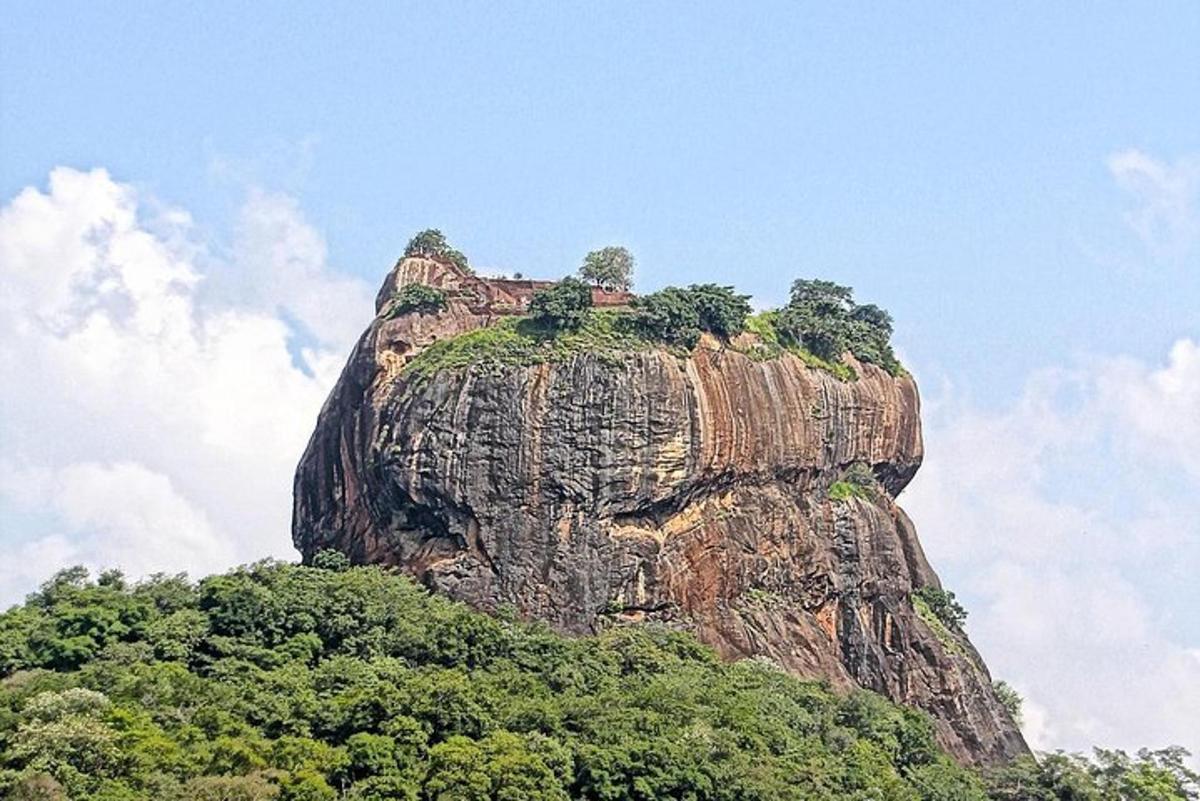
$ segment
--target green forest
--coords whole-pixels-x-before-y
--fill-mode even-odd
[[[461,801],[666,800],[1051,801],[1165,801],[1200,797],[1181,748],[1129,755],[1100,750],[1090,758],[1055,753],[982,773],[959,767],[937,747],[928,717],[864,691],[840,695],[823,683],[795,679],[764,659],[725,663],[687,634],[649,626],[618,626],[591,637],[567,638],[503,612],[491,617],[431,594],[408,579],[380,567],[350,567],[340,555],[323,553],[312,567],[267,561],[192,582],[182,576],[158,576],[133,584],[114,571],[93,579],[82,569],[65,570],[0,618],[0,794],[6,798],[187,801],[394,799]]]

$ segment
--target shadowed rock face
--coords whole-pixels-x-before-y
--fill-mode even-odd
[[[493,322],[493,307],[444,264],[411,258],[397,265],[380,295],[379,314],[362,337],[322,413],[296,475],[293,539],[307,560],[324,548],[340,549],[356,562],[398,565],[432,588],[486,610],[507,604],[564,632],[585,633],[623,621],[657,620],[691,630],[726,657],[768,656],[798,675],[825,678],[838,687],[863,686],[931,713],[943,745],[966,763],[994,763],[1028,752],[1012,720],[997,699],[983,661],[962,633],[926,623],[909,598],[914,587],[938,585],[909,520],[893,499],[914,475],[922,456],[917,388],[911,379],[855,362],[859,379],[844,383],[790,355],[759,362],[707,340],[686,360],[659,349],[628,353],[616,360],[586,354],[558,364],[471,367],[411,380],[402,366],[431,342]],[[390,293],[411,280],[451,289],[450,308],[437,316],[410,314],[387,319]],[[856,462],[869,465],[880,484],[875,499],[830,500],[828,487]]]

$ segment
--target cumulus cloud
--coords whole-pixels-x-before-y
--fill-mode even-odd
[[[1037,748],[1085,749],[1097,743],[1130,748],[1174,743],[1200,750],[1200,661],[1194,657],[1200,641],[1196,580],[1200,566],[1200,343],[1186,339],[1177,342],[1159,365],[1128,359],[1107,359],[1034,374],[1013,407],[987,412],[950,389],[926,405],[927,461],[905,498],[932,559],[949,585],[969,601],[969,629],[994,671],[1027,696],[1026,734]]]
[[[99,169],[88,172],[59,168],[51,173],[47,191],[28,187],[0,211],[0,373],[12,378],[0,386],[0,542],[20,556],[0,571],[0,602],[11,602],[59,567],[75,563],[126,568],[135,573],[186,568],[198,573],[266,555],[292,556],[288,534],[291,474],[325,396],[371,309],[368,287],[328,269],[323,242],[288,196],[250,191],[229,246],[200,240],[188,213],[165,208]]]
[[[1180,258],[1193,253],[1200,242],[1200,158],[1193,156],[1182,158],[1173,163],[1162,161],[1135,149],[1111,154],[1107,161],[1109,171],[1120,187],[1132,196],[1136,206],[1125,214],[1125,220],[1154,256],[1169,258]]]

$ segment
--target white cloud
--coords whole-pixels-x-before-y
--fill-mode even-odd
[[[1190,254],[1200,240],[1200,157],[1184,157],[1172,164],[1154,158],[1136,149],[1111,154],[1106,162],[1110,172],[1120,187],[1133,196],[1137,206],[1125,214],[1125,220],[1152,253],[1157,257],[1179,258]]]
[[[1026,733],[1038,748],[1088,749],[1096,743],[1129,748],[1175,743],[1200,750],[1200,662],[1193,657],[1200,642],[1200,599],[1196,582],[1200,564],[1200,343],[1185,339],[1175,343],[1163,364],[1151,366],[1129,358],[1092,361],[1070,369],[1042,371],[1032,375],[1020,399],[1011,408],[984,412],[949,389],[925,408],[928,459],[902,502],[911,511],[932,560],[950,586],[967,598],[971,612],[969,629],[993,671],[1028,695]]]
[[[25,512],[53,510],[61,533],[32,541],[24,546],[56,562],[72,561],[102,567],[113,553],[122,555],[122,567],[137,575],[157,571],[201,573],[228,565],[236,556],[236,547],[213,528],[206,514],[180,495],[168,477],[134,463],[99,464],[77,462],[58,469],[4,470],[0,478],[0,489]],[[35,563],[27,566],[45,570]]]
[[[55,569],[75,562],[127,568],[135,573],[186,567],[198,573],[269,554],[289,556],[290,476],[327,392],[372,309],[367,286],[329,271],[323,240],[303,219],[291,198],[252,191],[242,211],[229,255],[219,259],[220,244],[198,241],[189,215],[179,210],[153,211],[155,203],[101,170],[86,172],[60,168],[52,172],[48,191],[26,188],[0,212],[0,372],[11,378],[0,387],[0,541],[22,553],[21,564],[0,569],[0,603],[14,600]]]

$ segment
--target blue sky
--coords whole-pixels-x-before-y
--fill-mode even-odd
[[[733,283],[764,305],[781,302],[793,277],[830,277],[894,312],[899,350],[922,383],[930,459],[907,498],[937,568],[973,609],[972,630],[992,665],[1030,698],[1027,731],[1042,747],[1199,741],[1200,691],[1181,699],[1175,688],[1200,684],[1199,514],[1200,288],[1200,7],[1193,3],[915,3],[887,13],[874,4],[368,4],[264,3],[150,4],[8,2],[0,42],[0,269],[12,287],[0,328],[10,339],[4,367],[29,378],[0,397],[0,542],[26,546],[30,569],[0,575],[8,601],[62,560],[132,559],[133,569],[155,567],[154,515],[115,517],[88,493],[125,497],[180,524],[162,559],[191,554],[206,566],[286,550],[287,479],[324,392],[369,313],[365,304],[413,230],[438,225],[482,267],[552,277],[572,271],[589,248],[623,242],[638,256],[638,288],[703,281]],[[117,304],[94,274],[82,290],[68,267],[99,259],[124,288]],[[1118,703],[1132,670],[1158,684]],[[166,314],[183,292],[189,326],[175,331]],[[1038,596],[1075,611],[1051,626]],[[1081,683],[1073,671],[1111,662]],[[263,362],[227,356],[237,345]],[[46,324],[45,340],[21,339]],[[281,387],[292,409],[278,413]]]
[[[571,269],[589,246],[626,241],[640,259],[642,287],[699,279],[732,280],[765,301],[782,298],[791,277],[818,274],[838,279],[894,311],[900,345],[913,360],[949,364],[989,396],[1027,368],[1119,338],[1123,348],[1148,354],[1165,349],[1200,298],[1200,283],[1132,267],[1102,271],[1104,257],[1123,260],[1122,203],[1103,162],[1112,151],[1134,147],[1168,160],[1200,148],[1194,101],[1200,96],[1200,11],[1187,3],[915,4],[905,13],[881,14],[855,4],[672,5],[454,4],[452,14],[390,3],[347,10],[340,4],[200,4],[166,15],[154,5],[12,3],[3,50],[3,194],[43,181],[52,165],[99,166],[190,209],[204,223],[220,228],[238,194],[212,168],[227,159],[253,180],[294,191],[324,232],[336,265],[376,282],[414,228],[441,225],[480,263],[552,276]]]

